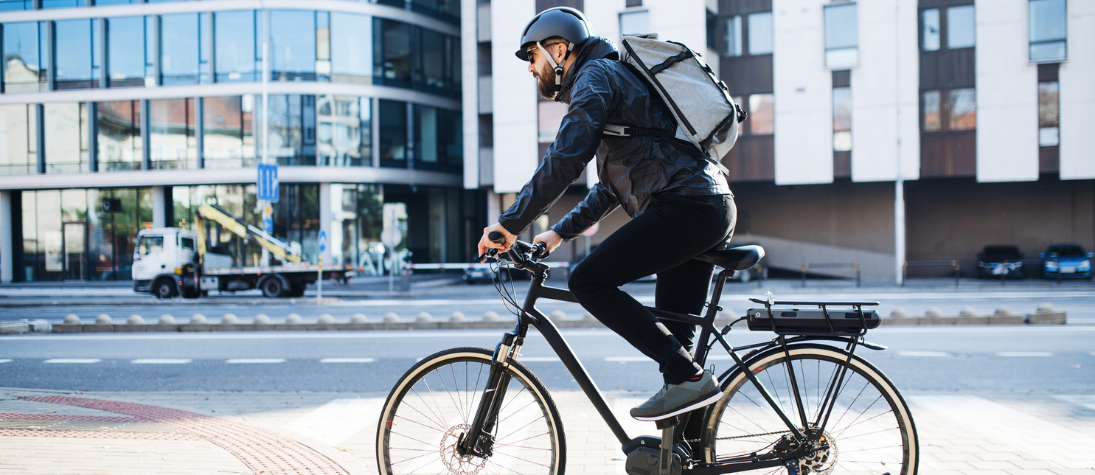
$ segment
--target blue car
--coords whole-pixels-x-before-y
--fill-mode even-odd
[[[1092,261],[1095,253],[1087,252],[1078,244],[1055,244],[1048,247],[1045,253],[1040,253],[1039,257],[1043,259],[1043,277],[1052,279],[1061,278],[1092,278]]]

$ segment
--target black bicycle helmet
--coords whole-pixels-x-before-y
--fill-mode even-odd
[[[567,7],[556,7],[543,11],[532,18],[524,28],[520,42],[520,49],[515,52],[516,56],[523,61],[530,61],[526,50],[531,46],[551,37],[560,37],[568,41],[568,55],[572,46],[579,45],[591,36],[591,29],[584,15],[578,10]]]

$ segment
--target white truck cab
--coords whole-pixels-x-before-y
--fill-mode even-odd
[[[196,247],[197,237],[195,232],[187,229],[173,228],[152,228],[139,231],[133,258],[132,274],[135,282],[135,290],[139,292],[150,292],[159,298],[170,298],[180,293],[180,281],[186,265],[196,265]]]

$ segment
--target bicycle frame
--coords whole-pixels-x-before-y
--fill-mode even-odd
[[[501,381],[505,374],[504,367],[510,359],[518,355],[530,326],[535,327],[546,340],[621,444],[622,451],[626,454],[640,446],[652,447],[659,444],[659,439],[648,437],[633,438],[628,435],[610,408],[605,398],[554,323],[534,306],[540,298],[578,303],[571,291],[544,285],[547,275],[547,265],[522,261],[518,267],[533,267],[533,278],[521,310],[521,314],[513,331],[507,332],[495,350],[490,378],[474,420],[467,433],[480,436],[463,438],[457,446],[462,454],[489,455],[489,442],[492,425],[498,411],[496,401],[501,401],[507,381]],[[675,313],[647,306],[659,319],[688,323],[700,327],[700,334],[693,349],[693,356],[698,364],[703,365],[710,349],[717,340],[731,356],[735,364],[720,375],[719,380],[724,382],[736,368],[745,367],[745,359],[780,345],[787,351],[787,343],[806,340],[832,340],[846,343],[849,359],[861,337],[821,336],[809,336],[786,338],[783,334],[773,341],[745,346],[737,349],[730,345],[713,324],[720,308],[718,304],[726,281],[735,271],[728,269],[720,272],[704,316]],[[798,458],[796,453],[777,459],[760,460],[761,456],[754,456],[739,460],[729,460],[694,468],[687,472],[693,474],[707,474],[726,473],[786,465],[788,459]],[[807,437],[783,410],[759,380],[747,370],[746,375],[799,441],[805,441]],[[796,407],[801,421],[807,420],[796,391]],[[835,387],[838,387],[847,369],[845,365]],[[737,354],[738,350],[751,350],[742,357]],[[789,371],[792,384],[796,385],[794,373]],[[827,410],[820,422],[824,424],[828,416]],[[481,447],[480,442],[487,442],[488,450]],[[830,411],[832,401],[827,401]]]

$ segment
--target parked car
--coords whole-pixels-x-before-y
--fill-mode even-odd
[[[1049,246],[1044,253],[1038,255],[1043,261],[1043,277],[1048,278],[1092,278],[1092,259],[1095,255],[1093,252],[1086,252],[1079,244],[1054,244]]]
[[[1007,278],[1020,279],[1025,276],[1022,260],[1024,256],[1016,245],[988,245],[978,254],[977,277],[985,278],[1006,276]]]

